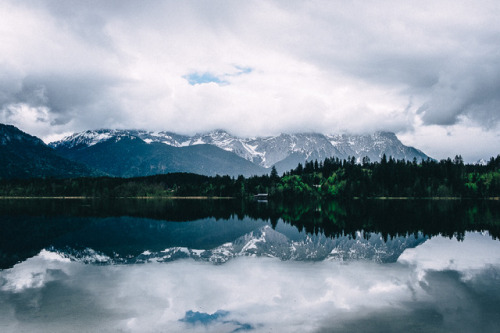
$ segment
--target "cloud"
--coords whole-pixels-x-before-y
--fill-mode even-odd
[[[424,1],[417,5],[391,1],[380,4],[372,2],[302,1],[184,2],[156,1],[140,7],[133,1],[86,2],[45,0],[22,2],[4,1],[0,6],[3,23],[0,27],[0,106],[5,109],[21,104],[34,108],[45,108],[50,122],[25,127],[37,129],[32,134],[46,136],[94,128],[138,128],[175,131],[187,134],[221,127],[239,135],[264,135],[296,131],[315,131],[328,133],[346,131],[359,133],[387,130],[410,134],[427,127],[469,124],[481,129],[483,135],[498,133],[499,113],[500,64],[497,59],[500,51],[499,9],[495,1],[472,2]],[[27,125],[6,119],[16,125]]]
[[[500,97],[498,93],[500,90],[500,66],[497,68],[492,68],[477,66],[476,63],[468,63],[457,67],[465,67],[467,70],[442,74],[437,83],[432,86],[430,97],[418,110],[425,124],[434,125],[453,125],[459,123],[461,117],[466,117],[478,124],[487,128],[497,125],[500,119]],[[481,59],[475,59],[474,62],[481,62]]]
[[[499,124],[490,130],[485,130],[476,123],[466,118],[460,118],[460,122],[454,125],[448,126],[428,125],[430,126],[416,126],[415,129],[407,133],[400,133],[399,137],[404,144],[417,147],[425,152],[431,157],[439,159],[461,155],[464,159],[466,163],[475,163],[481,159],[489,160],[490,157],[495,157],[499,154],[498,143],[500,140],[500,128]]]

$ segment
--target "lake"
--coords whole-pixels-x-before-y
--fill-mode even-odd
[[[421,200],[376,200],[344,202],[305,202],[283,203],[224,200],[117,199],[113,200],[5,200],[0,200],[0,332],[344,332],[497,332],[500,325],[500,207],[499,201]]]

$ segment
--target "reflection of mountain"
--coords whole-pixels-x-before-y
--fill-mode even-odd
[[[387,262],[395,262],[400,255],[405,249],[416,247],[428,238],[421,235],[416,236],[398,237],[385,241],[381,235],[376,233],[365,234],[358,232],[355,239],[349,236],[330,238],[323,235],[311,235],[299,232],[295,229],[280,223],[278,227],[282,232],[272,229],[269,225],[265,225],[222,245],[209,249],[182,247],[184,246],[169,247],[161,251],[147,250],[136,256],[126,253],[121,253],[114,252],[114,256],[104,255],[100,252],[88,248],[80,250],[68,249],[62,250],[52,249],[71,259],[88,263],[139,263],[151,261],[166,262],[189,258],[218,264],[226,262],[233,258],[243,256],[274,257],[284,260],[311,261],[332,260],[340,261],[357,260],[364,260],[382,263]]]
[[[385,242],[379,234],[373,234],[363,235],[360,231],[355,239],[348,236],[331,238],[320,235],[313,235],[301,234],[299,239],[293,240],[281,233],[274,230],[269,226],[265,226],[253,232],[245,235],[231,243],[227,243],[214,249],[203,251],[180,248],[167,249],[158,254],[151,254],[147,256],[148,260],[168,261],[183,257],[188,257],[198,260],[209,261],[215,263],[223,263],[234,257],[245,256],[253,256],[274,257],[284,260],[310,261],[333,260],[343,261],[352,260],[364,260],[378,262],[395,262],[399,256],[406,248],[415,247],[424,242],[427,238],[420,235],[417,239],[413,235],[408,237],[398,237]]]

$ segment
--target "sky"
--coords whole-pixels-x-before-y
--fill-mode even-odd
[[[341,133],[365,134],[380,130],[395,132],[404,143],[420,149],[433,158],[441,159],[461,154],[468,163],[500,154],[500,5],[499,1],[293,1],[126,1],[29,1],[2,0],[0,7],[0,122],[14,125],[49,142],[78,131],[103,128],[166,130],[188,135],[222,128],[237,136],[259,136],[298,132]]]

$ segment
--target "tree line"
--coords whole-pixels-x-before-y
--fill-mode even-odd
[[[133,178],[91,177],[59,179],[47,178],[40,178],[21,180],[0,180],[0,196],[20,197],[53,196],[77,196],[106,198],[121,197],[156,197],[193,196],[249,198],[259,193],[267,193],[270,199],[285,200],[293,200],[303,198],[333,198],[337,199],[387,197],[406,197],[419,198],[442,197],[477,198],[496,197],[500,196],[500,155],[491,158],[486,165],[464,164],[462,157],[458,156],[439,161],[429,159],[421,162],[414,161],[396,160],[384,155],[379,162],[371,162],[366,156],[358,164],[354,157],[346,159],[328,158],[322,161],[308,161],[287,172],[280,176],[273,166],[269,175],[248,177],[208,176],[185,173],[175,173]]]
[[[428,159],[418,163],[416,159],[412,161],[397,160],[383,156],[380,161],[372,163],[368,158],[363,158],[361,163],[357,163],[354,158],[343,160],[336,158],[327,158],[323,162],[309,161],[284,174],[276,190],[279,195],[287,196],[307,194],[320,197],[350,198],[355,197],[365,198],[372,197],[411,197],[415,198],[448,197],[479,198],[500,196],[500,155],[491,159],[486,165],[470,164],[464,164],[462,156],[456,156],[453,160],[449,158],[439,161]]]

